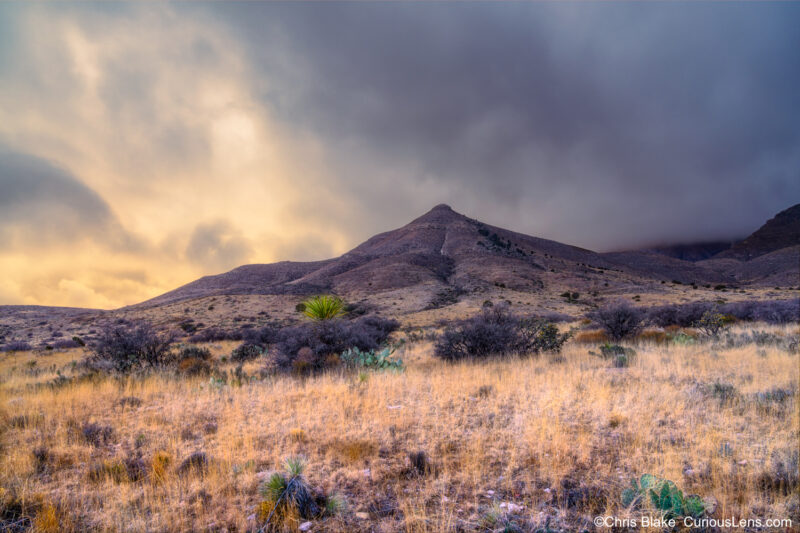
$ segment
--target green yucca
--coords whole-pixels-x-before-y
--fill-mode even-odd
[[[340,297],[329,295],[322,295],[310,298],[304,302],[305,307],[303,311],[305,315],[313,320],[319,321],[332,319],[344,313],[346,308],[344,302]]]

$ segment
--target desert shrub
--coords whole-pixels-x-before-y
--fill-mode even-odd
[[[82,346],[75,341],[71,339],[62,339],[54,342],[52,345],[53,348],[59,350],[63,350],[75,348]]]
[[[637,336],[636,339],[639,342],[648,342],[656,344],[663,344],[667,343],[670,339],[669,335],[665,331],[657,329],[649,329],[641,331]]]
[[[213,370],[212,365],[206,360],[191,357],[182,359],[178,363],[177,368],[179,372],[188,376],[207,376],[211,374]]]
[[[345,350],[340,356],[342,361],[347,365],[354,368],[362,368],[380,370],[403,370],[403,361],[400,359],[394,359],[390,356],[395,352],[395,347],[386,347],[379,351],[372,350],[366,351],[362,351],[355,347]]]
[[[331,320],[345,313],[345,303],[341,298],[331,295],[321,295],[310,298],[304,302],[305,308],[303,312],[308,318],[318,321]]]
[[[3,489],[0,493],[0,531],[19,532],[25,532],[30,530],[33,526],[33,520],[35,516],[36,508],[28,499],[18,497],[16,491]]]
[[[198,332],[189,337],[189,342],[197,343],[206,342],[216,342],[228,340],[238,341],[243,339],[243,334],[241,331],[233,330],[227,330],[215,327],[209,327]]]
[[[782,324],[800,321],[800,299],[783,300],[746,301],[717,304],[709,302],[694,302],[682,304],[659,306],[648,309],[646,313],[646,319],[648,323],[662,327],[673,325],[685,327],[690,327],[702,319],[704,313],[715,310],[730,321],[731,317],[741,321],[761,321],[772,324]]]
[[[114,433],[112,426],[91,423],[84,423],[81,427],[81,433],[85,441],[92,446],[99,447],[111,443],[113,439]]]
[[[510,313],[505,306],[499,305],[490,308],[485,308],[482,313],[458,323],[453,327],[446,328],[435,345],[435,356],[445,360],[458,360],[468,358],[481,358],[496,355],[504,355],[516,351],[518,347],[518,327],[519,319]]]
[[[355,303],[347,303],[344,308],[344,310],[347,316],[353,318],[366,315],[370,308],[366,303],[362,302],[357,302]]]
[[[709,337],[716,339],[718,338],[721,331],[731,323],[731,319],[727,318],[728,316],[713,310],[709,310],[704,312],[701,317],[693,326]]]
[[[206,361],[211,359],[212,355],[209,349],[201,347],[193,346],[186,346],[180,349],[178,356],[178,360],[191,359],[197,359]]]
[[[683,516],[699,517],[705,513],[706,507],[702,499],[695,495],[684,496],[673,482],[650,474],[643,474],[639,480],[631,480],[631,486],[622,492],[621,498],[623,506],[633,508],[648,507],[660,513],[666,520]]]
[[[700,320],[704,313],[712,309],[714,304],[707,302],[694,302],[686,304],[670,305],[652,307],[646,311],[646,321],[653,325],[661,327],[673,326],[690,327],[695,323]]]
[[[212,355],[209,349],[195,346],[184,346],[178,354],[178,360],[177,369],[182,373],[191,376],[206,376],[210,374],[213,369],[210,362]]]
[[[727,331],[718,342],[725,348],[737,348],[752,344],[761,347],[771,346],[777,348],[785,350],[790,353],[796,353],[800,336],[796,334],[792,335],[783,335],[757,330],[753,330],[749,332],[738,333]]]
[[[590,352],[590,354],[598,355],[604,359],[611,361],[614,367],[619,368],[624,368],[629,366],[634,360],[636,356],[636,351],[630,348],[606,342],[599,347],[601,353]]]
[[[757,486],[763,490],[784,495],[796,494],[800,485],[800,453],[796,447],[793,449],[780,449],[773,451],[772,455],[769,462],[758,476],[756,482]]]
[[[597,310],[589,316],[603,328],[612,340],[617,341],[636,335],[642,329],[644,316],[640,310],[624,302],[619,302]]]
[[[231,360],[235,362],[242,362],[256,359],[265,353],[265,349],[257,344],[245,341],[231,352]]]
[[[40,446],[33,449],[32,453],[34,460],[34,467],[37,474],[43,474],[50,468],[50,464],[52,463],[54,458],[52,453],[46,446]]]
[[[126,396],[119,399],[119,400],[115,403],[124,409],[125,407],[136,408],[142,405],[142,400],[134,396]]]
[[[262,524],[261,531],[279,531],[285,528],[287,524],[296,523],[301,519],[308,520],[334,514],[340,510],[343,506],[342,500],[335,495],[327,496],[319,491],[314,490],[308,483],[303,474],[307,465],[303,458],[298,457],[285,460],[285,472],[275,472],[260,486],[259,490],[263,498],[257,509],[257,519]]]
[[[308,442],[309,439],[307,433],[301,428],[292,428],[289,432],[288,436],[291,441],[296,442],[303,443]]]
[[[106,480],[110,480],[117,484],[131,481],[126,464],[123,460],[105,460],[96,462],[91,465],[88,471],[87,476],[89,480],[98,483]]]
[[[477,315],[446,328],[436,343],[434,353],[439,358],[450,361],[471,358],[481,358],[506,355],[511,353],[528,354],[538,354],[544,351],[558,352],[571,334],[561,334],[555,325],[535,319],[527,318],[523,319],[509,312],[507,305],[498,305],[491,308],[485,308]]]
[[[410,452],[408,455],[409,462],[411,469],[411,473],[417,476],[424,476],[433,473],[435,469],[426,452],[424,451],[419,451],[415,452]]]
[[[709,390],[710,394],[719,401],[720,405],[725,405],[730,403],[738,396],[738,392],[733,384],[718,381],[710,385]]]
[[[275,342],[279,328],[273,325],[265,325],[264,327],[248,329],[243,333],[242,339],[247,343],[259,346],[259,347],[264,348]]]
[[[115,370],[121,372],[128,372],[134,369],[148,366],[153,367],[159,367],[171,362],[173,358],[170,348],[172,338],[166,335],[158,334],[152,326],[145,322],[116,324],[102,331],[98,340],[93,347],[95,361],[109,365]]]
[[[181,462],[177,469],[178,474],[185,475],[191,472],[203,474],[208,470],[209,463],[209,459],[206,453],[199,451],[191,454]]]
[[[766,414],[783,411],[789,400],[793,398],[796,394],[796,390],[792,388],[773,387],[773,388],[758,392],[752,395],[752,401],[754,406],[760,411]]]
[[[775,387],[765,391],[755,393],[754,398],[757,403],[782,403],[795,395],[795,390],[787,388]]]
[[[0,351],[7,352],[25,351],[29,351],[33,349],[33,348],[28,342],[19,340],[12,340],[4,345]]]
[[[194,321],[193,319],[188,319],[178,324],[179,326],[184,332],[189,333],[193,333],[198,329],[198,325]]]
[[[397,330],[400,326],[399,322],[393,319],[389,319],[377,316],[369,316],[361,319],[356,322],[354,329],[362,331],[364,335],[368,336],[374,339],[375,343],[379,346],[386,342],[390,334]]]
[[[575,336],[575,341],[579,343],[586,344],[594,344],[608,342],[609,338],[607,334],[604,330],[600,329],[591,330],[578,332]]]
[[[551,323],[532,318],[521,320],[519,326],[520,347],[521,353],[536,354],[542,352],[559,353],[564,344],[572,335],[571,331],[563,334],[559,332],[558,327]]]
[[[487,398],[491,396],[494,392],[494,387],[491,385],[481,385],[477,390],[474,395],[479,398]]]
[[[800,322],[800,299],[735,302],[724,305],[720,307],[720,311],[725,314],[729,314],[740,320],[761,321],[771,324],[783,324],[795,322]]]
[[[425,308],[426,310],[438,309],[452,305],[458,302],[460,297],[465,291],[458,287],[446,287],[435,294],[431,300]]]
[[[564,298],[565,298],[568,303],[572,303],[577,302],[580,296],[580,293],[572,291],[566,291],[563,293],[559,295]]]
[[[378,350],[387,342],[389,335],[399,327],[398,321],[374,316],[369,316],[351,321],[341,320],[326,320],[282,329],[277,333],[275,345],[277,352],[276,362],[281,369],[291,369],[295,361],[310,370],[319,369],[335,364],[336,356],[351,348],[356,348],[362,351]]]

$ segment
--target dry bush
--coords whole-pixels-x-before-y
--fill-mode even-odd
[[[599,309],[591,313],[590,317],[603,328],[612,341],[617,341],[634,336],[642,329],[645,316],[642,310],[636,308],[625,302],[617,302]]]
[[[95,368],[113,370],[125,373],[143,367],[162,367],[172,361],[172,354],[170,348],[172,339],[170,335],[157,332],[149,323],[140,321],[116,324],[103,330],[98,340],[93,347],[93,356],[91,360]]]
[[[542,352],[559,353],[564,343],[570,338],[571,333],[560,333],[556,325],[533,318],[524,318],[511,313],[507,305],[486,307],[478,314],[446,328],[436,343],[433,354],[446,361],[482,358],[512,354],[529,355],[536,355]]]
[[[576,343],[587,344],[599,344],[609,342],[610,339],[606,332],[600,329],[582,331],[577,333],[574,338]]]
[[[664,330],[658,329],[645,329],[637,335],[635,340],[638,342],[644,342],[662,345],[667,343],[670,341],[670,337]]]
[[[337,355],[352,347],[364,351],[377,350],[388,341],[390,335],[400,327],[397,321],[375,316],[368,316],[349,321],[342,319],[325,320],[282,329],[276,334],[277,363],[279,368],[300,373],[321,370],[338,364]]]

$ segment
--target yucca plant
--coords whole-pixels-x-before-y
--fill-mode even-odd
[[[258,514],[260,520],[263,524],[259,531],[281,530],[287,523],[296,523],[303,519],[307,520],[322,516],[338,514],[345,507],[344,501],[339,495],[330,495],[326,497],[311,488],[303,475],[307,464],[305,459],[301,457],[296,457],[285,460],[285,473],[276,472],[261,486],[260,491],[264,499],[259,506]]]
[[[330,320],[345,313],[345,303],[341,298],[331,295],[320,295],[308,299],[303,302],[304,306],[303,313],[308,317],[316,321]]]

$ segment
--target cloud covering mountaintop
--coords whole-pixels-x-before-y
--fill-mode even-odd
[[[146,299],[189,280],[248,262],[320,259],[336,255],[377,232],[398,226],[439,201],[496,225],[601,251],[666,243],[740,238],[800,197],[800,37],[798,4],[600,4],[232,4],[100,5],[0,4],[0,243],[0,302],[112,307]]]

